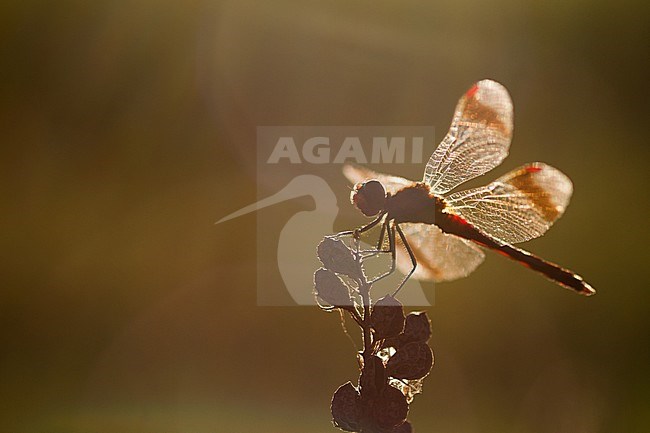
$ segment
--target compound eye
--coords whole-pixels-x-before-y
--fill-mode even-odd
[[[365,216],[373,216],[378,214],[384,209],[386,197],[386,192],[384,187],[378,180],[370,180],[356,185],[352,195],[352,202]]]

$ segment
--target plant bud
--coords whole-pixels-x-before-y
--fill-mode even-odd
[[[431,336],[431,324],[426,312],[412,312],[407,315],[403,334],[399,336],[402,344],[413,342],[427,342]]]
[[[352,252],[341,240],[326,237],[319,243],[317,251],[318,257],[324,267],[337,273],[346,275],[352,278],[360,278],[363,274],[359,263],[356,261]]]
[[[406,380],[420,379],[428,374],[433,364],[433,353],[427,344],[420,342],[413,342],[405,345],[397,350],[395,354],[390,358],[386,366],[388,375],[398,379],[408,379]]]
[[[361,428],[361,409],[359,403],[359,394],[351,382],[347,382],[336,390],[333,396],[331,404],[331,411],[334,425],[342,430],[350,432],[358,432]]]
[[[329,270],[321,268],[316,271],[314,275],[314,284],[316,296],[326,302],[326,303],[335,307],[347,308],[351,308],[353,304],[347,287],[335,273]]]
[[[398,300],[391,296],[387,295],[376,302],[372,310],[370,319],[372,328],[373,328],[376,340],[397,336],[403,331],[404,327],[405,319],[402,305]]]

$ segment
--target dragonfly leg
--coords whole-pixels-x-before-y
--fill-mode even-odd
[[[352,236],[359,239],[360,234],[371,229],[375,226],[381,221],[385,215],[385,211],[376,218],[372,221],[366,225],[354,230],[351,230],[340,232],[330,237],[337,238],[347,236]]]
[[[399,235],[408,253],[411,260],[413,266],[409,273],[405,276],[400,284],[393,294],[392,296],[395,297],[414,272],[417,266],[417,262],[414,254],[410,247],[406,238],[404,234],[398,224],[395,224],[395,229]]]
[[[376,249],[356,251],[359,253],[369,253],[367,257],[371,257],[380,253],[387,253],[391,250],[383,250],[382,247],[388,224],[388,222],[385,218],[386,214],[384,212],[377,218],[367,225],[353,231],[347,232],[343,232],[343,234],[352,234],[354,238],[358,241],[360,234],[372,228],[381,222],[381,230]]]
[[[386,277],[394,272],[396,265],[396,259],[395,236],[395,224],[391,224],[390,221],[386,221],[382,227],[382,233],[388,232],[389,247],[389,251],[384,251],[380,250],[375,253],[384,253],[391,252],[391,265],[390,270],[384,273],[373,279],[370,283],[373,284],[378,281]]]
[[[381,251],[386,230],[386,224],[382,224],[379,238],[376,249],[377,251]]]
[[[375,249],[369,250],[364,250],[360,252],[365,253],[371,253],[366,257],[371,257],[377,255],[381,253],[387,253],[391,252],[391,249],[385,250],[383,248],[383,244],[386,234],[388,225],[389,227],[389,222],[385,220],[381,225],[380,235],[378,239],[377,245]],[[390,232],[389,234],[389,242],[390,240]]]
[[[382,211],[382,213],[378,214],[380,215],[372,221],[366,225],[358,229],[356,229],[352,232],[355,237],[357,237],[362,233],[371,229],[375,226],[380,222],[381,222],[384,217],[386,213]]]

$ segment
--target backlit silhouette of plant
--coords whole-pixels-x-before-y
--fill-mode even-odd
[[[378,254],[377,250],[361,251],[356,233],[346,232],[326,238],[318,245],[318,256],[323,266],[314,273],[315,296],[320,307],[328,311],[338,309],[350,315],[361,330],[363,338],[363,349],[358,355],[360,374],[357,385],[347,382],[339,387],[332,398],[331,409],[334,425],[343,431],[369,433],[407,433],[413,431],[411,423],[406,420],[410,404],[416,394],[421,392],[423,379],[431,370],[433,363],[433,354],[427,343],[431,335],[430,322],[425,312],[412,312],[405,316],[402,304],[394,296],[388,295],[374,301],[371,296],[372,284],[389,273],[368,280],[363,261]],[[351,242],[347,243],[342,240],[348,238]]]

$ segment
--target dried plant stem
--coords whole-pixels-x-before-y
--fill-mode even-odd
[[[359,288],[362,300],[364,313],[363,317],[363,321],[361,325],[363,330],[363,338],[364,348],[363,357],[366,362],[372,354],[372,338],[370,320],[370,285],[366,281],[362,281]]]
[[[415,394],[420,392],[422,379],[428,374],[433,362],[432,353],[426,342],[430,335],[430,323],[425,313],[410,313],[405,317],[402,304],[389,294],[373,302],[370,294],[373,285],[378,279],[368,279],[363,268],[363,262],[368,252],[359,250],[359,232],[346,233],[352,236],[355,245],[351,246],[340,240],[341,234],[324,238],[318,247],[318,256],[323,266],[314,273],[315,294],[324,304],[319,303],[322,309],[329,311],[337,308],[348,313],[362,330],[363,350],[357,352],[360,372],[358,386],[349,381],[339,387],[332,398],[331,409],[334,425],[344,431],[363,433],[412,433],[412,427],[407,418],[409,405]]]

